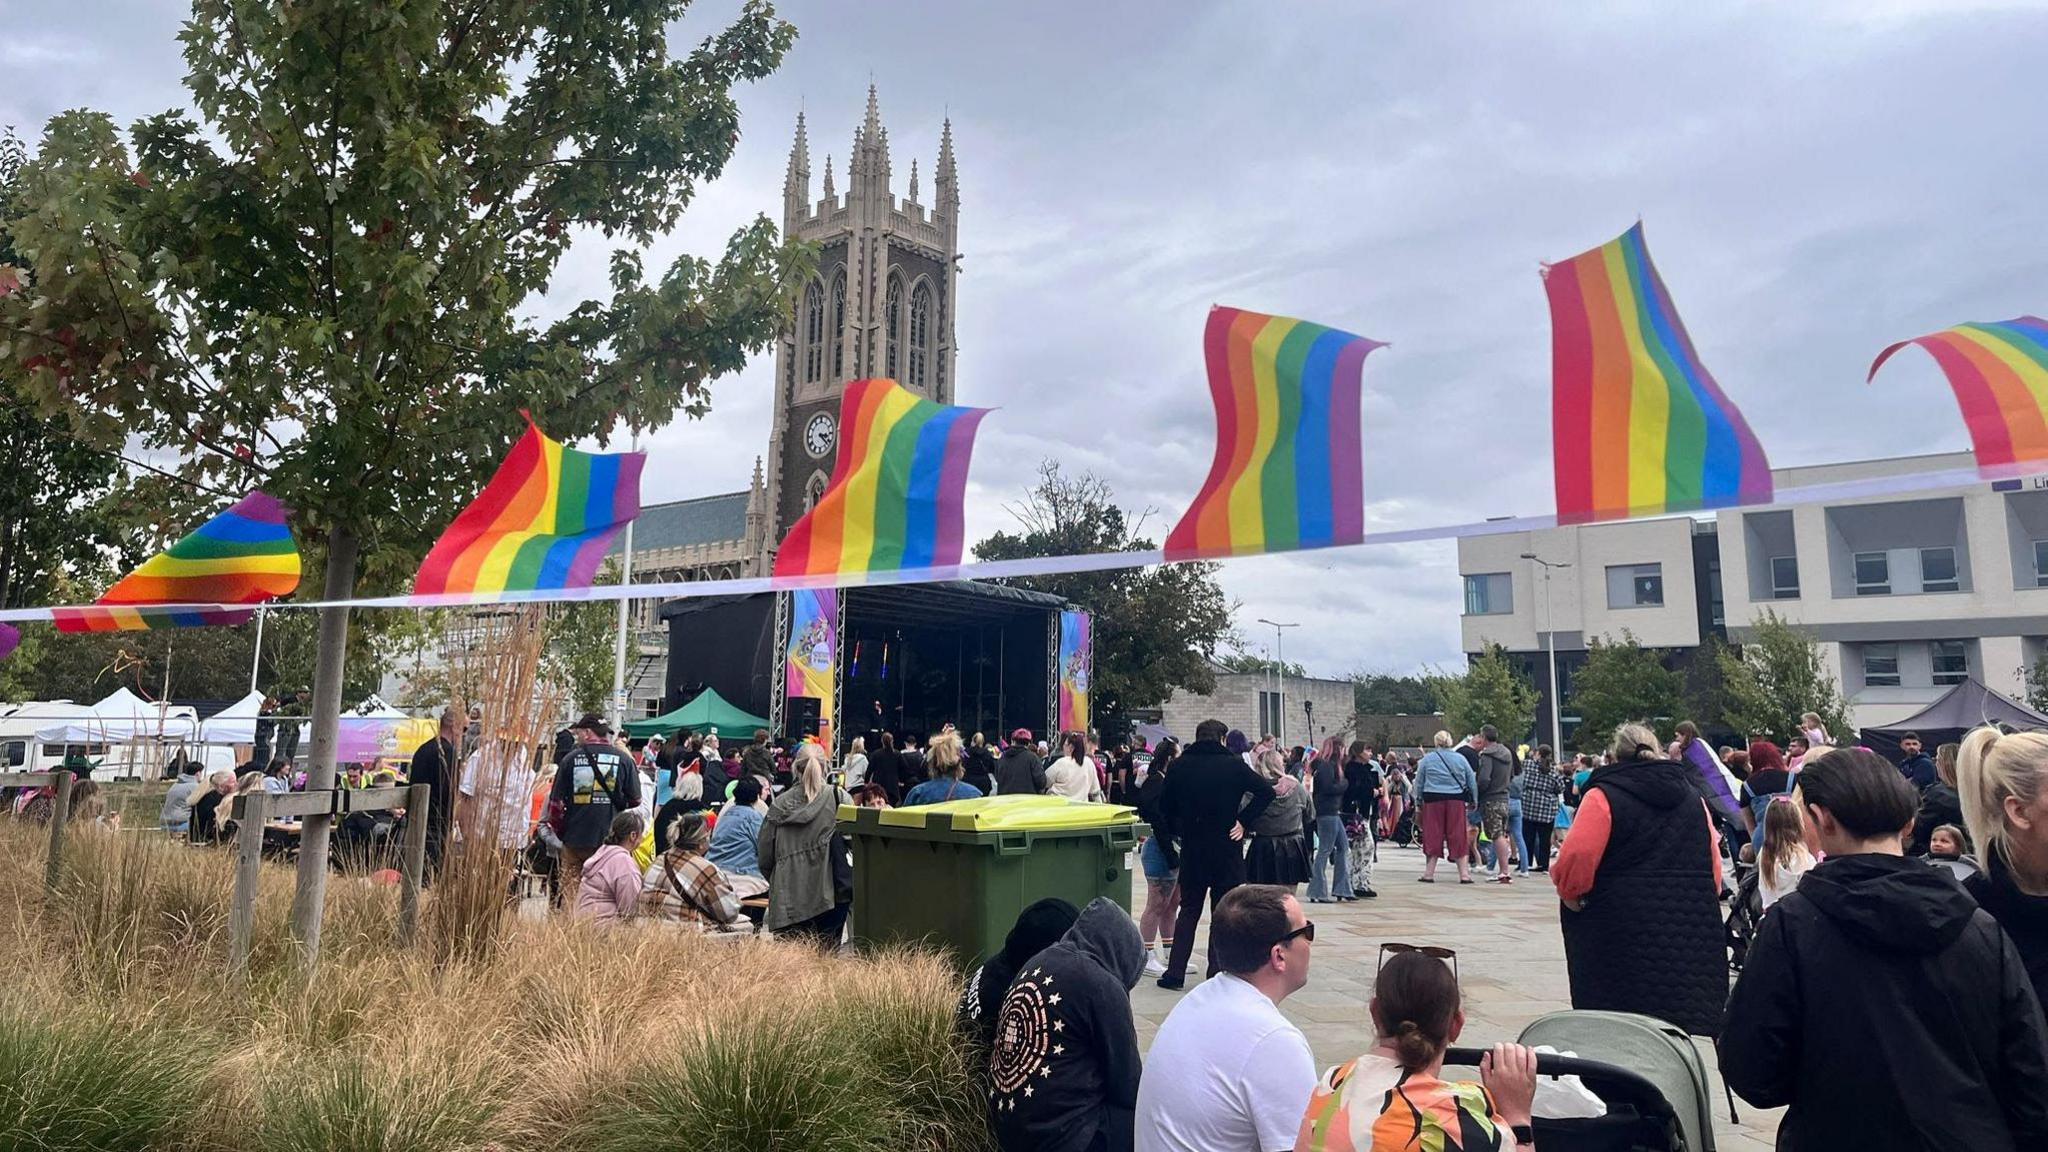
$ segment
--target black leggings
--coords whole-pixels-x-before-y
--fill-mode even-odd
[[[1533,871],[1547,872],[1550,859],[1550,845],[1555,823],[1548,821],[1538,821],[1524,818],[1522,822],[1523,836],[1531,859],[1523,863]]]

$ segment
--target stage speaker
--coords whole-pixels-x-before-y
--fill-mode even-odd
[[[788,696],[784,713],[784,736],[798,738],[818,735],[820,726],[820,700],[814,697],[802,696]]]

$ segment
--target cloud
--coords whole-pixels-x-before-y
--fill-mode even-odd
[[[776,213],[795,112],[807,109],[815,179],[829,151],[840,173],[871,75],[879,86],[900,191],[916,155],[928,194],[941,117],[952,115],[963,190],[959,398],[1003,410],[985,424],[970,491],[970,535],[998,529],[1046,455],[1101,474],[1129,506],[1158,508],[1162,534],[1202,483],[1213,433],[1198,345],[1204,310],[1214,302],[1311,318],[1392,343],[1367,361],[1364,415],[1370,526],[1386,530],[1550,510],[1549,324],[1537,268],[1610,239],[1638,218],[1700,353],[1781,465],[1965,447],[1948,389],[1925,358],[1899,357],[1869,386],[1862,372],[1884,344],[1964,320],[2040,311],[2048,141],[2031,130],[2048,17],[2034,4],[1919,2],[1703,5],[1295,5],[1142,3],[1092,6],[1083,18],[1038,6],[786,3],[802,36],[780,73],[740,92],[744,134],[731,166],[648,257],[651,271],[679,252],[713,253],[756,212]],[[1287,653],[1320,673],[1455,661],[1461,592],[1449,543],[1238,560],[1223,571],[1242,618],[1302,619]],[[175,13],[131,0],[109,21],[102,6],[36,6],[9,29],[18,44],[88,45],[101,62],[18,61],[0,117],[28,127],[62,106],[99,105],[128,120],[178,100]],[[713,415],[655,434],[649,491],[673,498],[743,487],[768,438],[769,374],[767,356],[713,388]],[[543,311],[603,291],[606,248],[591,239],[566,262]],[[675,33],[691,44],[737,7],[704,0]]]

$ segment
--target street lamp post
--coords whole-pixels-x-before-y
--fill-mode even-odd
[[[1548,671],[1548,690],[1552,743],[1553,748],[1561,754],[1562,748],[1560,709],[1560,687],[1558,681],[1554,642],[1554,612],[1551,599],[1551,570],[1572,567],[1568,561],[1555,563],[1544,560],[1533,552],[1524,552],[1519,557],[1541,566],[1543,573],[1545,616],[1545,647]]]
[[[1284,749],[1286,742],[1286,726],[1284,680],[1285,673],[1284,654],[1284,629],[1298,627],[1298,623],[1281,623],[1262,618],[1256,622],[1274,627],[1276,632],[1275,671],[1277,677],[1276,700],[1276,712],[1278,716],[1278,730],[1275,735]]]

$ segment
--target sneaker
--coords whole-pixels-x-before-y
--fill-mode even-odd
[[[1148,955],[1144,970],[1144,975],[1157,978],[1164,975],[1168,968],[1155,955]]]

